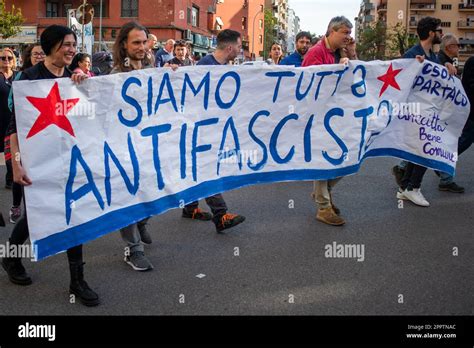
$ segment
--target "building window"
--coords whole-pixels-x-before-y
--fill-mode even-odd
[[[122,17],[138,17],[138,0],[122,0],[121,18]]]
[[[187,8],[187,24],[191,24],[191,15],[192,11],[191,13],[191,8]]]
[[[111,36],[112,38],[116,38],[116,29],[112,29],[111,32]]]
[[[107,17],[109,16],[108,12],[109,4],[109,0],[102,0],[102,17]],[[93,4],[94,10],[94,17],[100,18],[100,2]]]
[[[263,12],[264,12],[264,5],[260,5],[260,11]]]
[[[71,3],[66,3],[64,4],[63,5],[63,17],[68,17],[68,11],[73,8]]]
[[[259,35],[259,43],[262,44],[263,44],[263,36],[261,35]]]
[[[195,6],[193,6],[191,10],[191,22],[192,26],[198,27],[199,25],[199,8]]]
[[[451,27],[451,22],[441,22],[441,27]]]
[[[452,9],[452,5],[450,4],[442,4],[441,7],[442,10],[450,10]]]
[[[259,21],[259,29],[263,29],[263,21],[261,18]]]
[[[57,2],[53,2],[47,1],[46,4],[46,17],[58,17],[58,4]]]
[[[247,17],[242,17],[242,30],[246,30],[247,28]]]

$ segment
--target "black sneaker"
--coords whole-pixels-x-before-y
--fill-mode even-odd
[[[240,215],[227,213],[223,215],[214,216],[213,220],[215,224],[217,233],[221,233],[223,230],[231,228],[245,221],[245,217]]]
[[[31,279],[26,272],[26,271],[21,262],[21,259],[17,258],[3,258],[1,263],[3,267],[7,273],[10,281],[15,284],[24,286],[32,284],[32,280]]]
[[[131,266],[134,270],[139,271],[145,271],[152,270],[153,266],[149,260],[145,256],[144,252],[140,251],[133,251],[129,256],[125,256],[125,257],[124,261]]]
[[[405,170],[399,166],[397,165],[392,168],[392,175],[394,175],[396,182],[399,187],[402,185],[402,180],[405,173]]]
[[[464,193],[465,189],[462,187],[453,182],[449,184],[439,184],[438,188],[439,188],[440,191],[446,191],[454,193]]]
[[[137,226],[141,239],[141,241],[146,244],[152,244],[152,240],[151,236],[147,230],[146,222],[139,222],[138,221]]]
[[[204,221],[208,221],[212,219],[212,215],[210,213],[203,211],[199,208],[197,208],[191,213],[189,212],[185,209],[184,208],[182,212],[182,216],[183,218],[187,218],[194,219]]]

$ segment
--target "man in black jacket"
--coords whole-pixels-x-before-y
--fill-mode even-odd
[[[438,57],[440,64],[446,67],[450,73],[459,77],[457,67],[458,67],[459,43],[457,37],[451,34],[447,34],[443,36],[441,41],[440,50]],[[464,188],[458,185],[454,181],[454,176],[451,175],[444,172],[440,172],[436,171],[436,173],[440,178],[439,187],[438,185],[439,190],[451,192],[456,193],[464,193]]]

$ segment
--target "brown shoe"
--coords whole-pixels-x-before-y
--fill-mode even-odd
[[[317,220],[330,225],[336,226],[340,226],[345,224],[345,220],[338,216],[334,211],[332,207],[327,208],[323,209],[318,209],[318,211],[316,217]]]

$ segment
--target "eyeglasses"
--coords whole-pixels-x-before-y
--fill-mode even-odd
[[[6,60],[10,61],[13,61],[14,58],[11,56],[4,56],[0,57],[0,59],[3,61],[8,61]]]
[[[32,53],[33,58],[34,57],[45,56],[45,54],[46,53],[42,52],[37,53],[39,52],[36,52]]]
[[[437,29],[433,31],[437,32],[441,33],[440,34],[444,31],[441,29]]]

